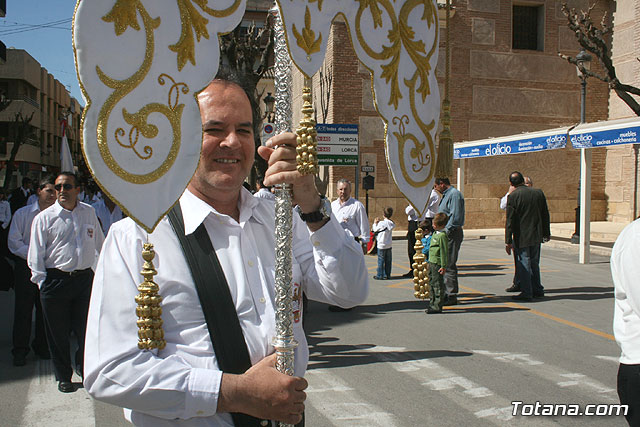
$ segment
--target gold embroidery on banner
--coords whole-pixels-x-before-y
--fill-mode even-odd
[[[398,81],[400,58],[403,45],[419,72],[421,83],[418,89],[424,100],[430,92],[429,85],[427,78],[430,70],[429,60],[435,51],[437,37],[434,38],[434,43],[426,56],[420,55],[425,53],[425,44],[420,40],[414,40],[415,32],[408,23],[409,14],[415,7],[424,6],[423,21],[426,17],[429,28],[436,20],[436,11],[429,0],[410,0],[404,3],[397,19],[392,3],[388,0],[358,0],[360,5],[356,15],[356,37],[363,49],[371,58],[381,61],[389,61],[388,63],[381,65],[382,72],[380,77],[385,79],[385,82],[390,83],[390,97],[387,105],[393,105],[397,110],[399,101],[402,97]],[[391,28],[388,32],[390,45],[382,47],[381,52],[376,52],[366,42],[362,32],[360,23],[364,12],[369,8],[375,27],[382,26],[381,12],[378,3],[383,6],[391,22]]]
[[[235,0],[233,4],[226,9],[222,10],[215,10],[207,7],[207,0],[176,0],[179,8],[180,18],[182,25],[180,38],[176,44],[169,46],[170,50],[177,53],[177,58],[178,70],[181,71],[188,61],[195,66],[195,53],[194,32],[198,42],[203,38],[209,39],[209,35],[206,26],[209,21],[195,8],[194,3],[202,9],[207,14],[212,17],[219,18],[227,17],[236,11],[241,4],[241,0]]]
[[[136,10],[139,5],[139,0],[117,0],[110,12],[101,19],[106,22],[113,22],[114,24],[116,35],[118,36],[125,32],[129,26],[137,31],[140,30],[136,15]]]
[[[317,1],[318,5],[318,10],[321,11],[322,11],[322,8],[323,0],[309,0],[309,3],[313,3]]]
[[[315,33],[311,28],[311,17],[309,9],[307,5],[305,12],[305,26],[302,30],[302,34],[299,33],[294,23],[292,27],[292,30],[297,42],[298,46],[304,50],[307,54],[307,58],[310,62],[310,56],[314,53],[320,52],[320,49],[322,41],[322,36],[321,32],[316,40]]]
[[[177,89],[181,84],[183,93],[187,93],[188,89],[184,83],[175,83],[172,78],[173,85],[170,89],[168,106],[158,103],[152,103],[145,106],[138,112],[132,114],[123,109],[122,113],[125,121],[132,126],[129,135],[129,144],[122,143],[119,138],[125,135],[124,129],[118,128],[115,132],[116,140],[121,146],[132,149],[137,156],[142,159],[149,159],[153,154],[152,148],[148,146],[143,147],[144,156],[135,149],[140,132],[145,138],[156,138],[158,131],[157,127],[146,122],[149,114],[156,112],[164,115],[172,126],[173,140],[167,157],[159,167],[147,174],[134,174],[125,170],[115,161],[108,145],[107,134],[108,121],[117,103],[138,86],[144,79],[148,73],[152,63],[154,48],[154,30],[160,26],[160,18],[152,19],[139,1],[135,0],[135,8],[141,14],[146,39],[145,58],[140,68],[129,78],[122,80],[117,80],[108,76],[96,65],[96,71],[101,82],[114,91],[107,99],[99,112],[97,126],[97,140],[99,151],[107,166],[118,176],[126,181],[137,184],[146,184],[157,180],[167,172],[176,160],[180,145],[181,134],[180,123],[184,104],[177,105],[179,95],[175,95],[175,102],[172,103],[172,93],[177,93]],[[171,77],[162,74],[158,80],[161,85],[165,84],[164,77]]]

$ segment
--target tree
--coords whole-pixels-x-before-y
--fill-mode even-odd
[[[221,52],[220,65],[228,67],[232,71],[237,72],[248,79],[247,84],[248,89],[254,93],[256,101],[262,98],[263,93],[258,93],[257,88],[259,82],[268,70],[273,59],[273,41],[272,16],[267,15],[264,26],[258,29],[253,21],[249,27],[238,26],[230,33],[220,37],[220,46]],[[252,170],[250,180],[251,186],[255,188],[256,174],[263,174],[267,167],[266,163],[257,153],[257,149],[261,144],[260,134],[256,131],[255,136],[256,159]],[[259,104],[252,105],[254,122],[260,123],[262,119],[261,110]]]
[[[615,68],[611,59],[611,53],[607,39],[613,31],[612,25],[608,23],[608,13],[604,14],[599,27],[592,22],[591,13],[597,3],[592,4],[587,11],[578,11],[574,8],[569,9],[566,3],[562,3],[562,11],[568,20],[567,25],[575,34],[580,46],[595,56],[603,66],[605,75],[601,75],[593,71],[584,69],[584,67],[578,64],[575,57],[559,54],[559,56],[578,67],[584,75],[596,78],[608,84],[610,89],[615,91],[618,96],[633,110],[636,115],[640,117],[640,104],[632,95],[640,96],[640,88],[621,83],[617,77]]]
[[[16,113],[13,121],[10,126],[13,132],[13,146],[6,166],[4,185],[4,191],[8,190],[11,182],[11,178],[14,170],[14,163],[21,145],[25,143],[27,139],[33,136],[33,128],[30,123],[31,123],[35,110],[27,117],[23,116],[21,112]]]

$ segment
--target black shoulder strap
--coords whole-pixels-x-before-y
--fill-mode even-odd
[[[219,367],[224,373],[241,374],[251,367],[251,362],[237,314],[225,276],[203,222],[194,233],[185,236],[183,215],[178,202],[168,214],[169,220],[180,243],[194,280]],[[260,420],[245,414],[232,413],[235,426],[239,427],[260,426]]]

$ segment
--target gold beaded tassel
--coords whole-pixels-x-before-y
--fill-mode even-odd
[[[314,109],[312,103],[312,93],[309,82],[305,79],[305,85],[302,96],[303,102],[302,112],[303,116],[296,131],[297,135],[297,169],[302,175],[311,174],[316,174],[318,171],[317,148],[317,140],[316,123],[313,117]]]
[[[414,294],[415,298],[423,300],[430,298],[429,285],[429,278],[427,268],[427,260],[425,254],[422,253],[423,247],[421,240],[422,238],[422,229],[418,228],[415,232],[415,236],[416,242],[414,246],[415,253],[413,257],[414,262],[412,265],[414,277],[413,279],[414,283]]]
[[[162,327],[163,322],[161,318],[162,310],[161,305],[162,297],[158,295],[159,287],[153,280],[153,276],[157,274],[152,261],[156,255],[153,249],[153,244],[147,243],[143,243],[142,257],[145,261],[141,273],[144,279],[142,283],[138,285],[139,294],[134,298],[138,305],[136,309],[138,332],[139,339],[138,346],[141,350],[163,349],[166,344]]]

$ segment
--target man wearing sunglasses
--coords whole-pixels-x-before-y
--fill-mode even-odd
[[[33,219],[28,256],[28,263],[32,273],[31,279],[40,289],[40,297],[44,316],[46,333],[52,358],[59,391],[66,393],[76,391],[71,381],[74,365],[78,375],[83,376],[83,362],[86,325],[93,275],[93,268],[105,237],[94,210],[91,206],[78,201],[79,190],[77,177],[72,172],[63,172],[55,179],[56,202]],[[71,331],[77,336],[78,348],[75,354],[75,365],[71,364],[69,338]]]

